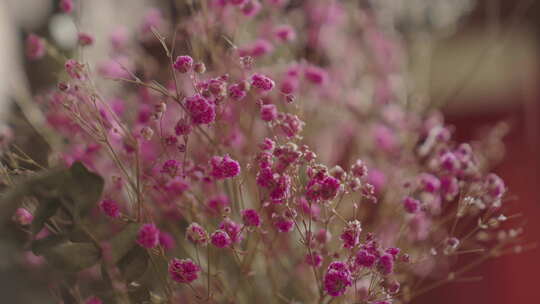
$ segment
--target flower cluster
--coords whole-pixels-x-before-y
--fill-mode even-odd
[[[136,29],[118,29],[110,35],[110,59],[97,65],[96,74],[89,63],[73,58],[61,63],[64,69],[56,87],[39,95],[35,101],[45,117],[46,128],[56,139],[51,160],[55,165],[75,168],[80,164],[103,179],[102,192],[89,212],[71,204],[86,204],[85,190],[95,189],[81,178],[82,189],[68,187],[58,203],[35,190],[13,214],[13,220],[37,242],[40,238],[73,235],[70,246],[80,238],[93,240],[80,248],[100,246],[75,266],[101,271],[105,282],[98,285],[81,275],[76,287],[63,292],[82,291],[89,303],[112,302],[117,294],[127,299],[144,293],[142,302],[223,302],[250,303],[260,298],[281,296],[285,302],[322,303],[338,296],[339,301],[372,304],[406,303],[413,300],[433,278],[468,266],[455,257],[464,252],[481,252],[489,257],[505,253],[518,246],[520,231],[501,224],[513,217],[504,215],[508,191],[503,180],[491,171],[494,165],[481,147],[500,144],[500,138],[489,138],[480,143],[458,143],[439,112],[422,103],[411,107],[408,88],[393,83],[408,76],[405,42],[378,22],[376,6],[358,6],[357,1],[216,0],[187,6],[179,19],[178,12],[148,11]],[[26,41],[26,56],[32,60],[42,59],[55,50],[42,38],[30,33]],[[78,36],[79,46],[91,46],[99,38],[82,31]],[[59,5],[64,14],[76,10],[72,1],[62,0]],[[114,292],[95,290],[106,283]],[[42,208],[42,201],[52,202],[51,210]],[[113,89],[101,83],[116,79]],[[104,261],[94,257],[101,249]],[[43,254],[46,259],[59,253]],[[288,24],[273,22],[288,19]]]

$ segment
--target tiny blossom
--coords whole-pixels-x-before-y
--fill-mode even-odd
[[[299,82],[296,78],[288,77],[281,82],[280,91],[285,94],[290,94],[295,93],[298,89],[299,86]]]
[[[187,111],[188,111],[194,124],[208,124],[212,123],[215,119],[216,114],[215,109],[215,105],[200,95],[199,94],[186,98],[185,102]]]
[[[31,223],[33,220],[33,215],[25,208],[18,208],[15,212],[14,217],[13,215],[13,220],[20,225],[25,226],[31,224]]]
[[[160,231],[159,236],[159,244],[166,250],[170,250],[174,248],[175,246],[175,242],[174,238],[170,233],[166,232]]]
[[[492,173],[488,175],[487,176],[485,180],[485,185],[487,192],[487,194],[490,198],[495,199],[500,199],[503,195],[505,193],[506,189],[504,182],[500,177],[495,174]]]
[[[240,243],[241,242],[243,238],[242,229],[242,225],[235,222],[228,218],[221,222],[219,229],[225,231],[229,236],[232,242],[236,243]]]
[[[84,73],[84,65],[72,59],[70,59],[66,61],[65,66],[66,71],[71,78],[74,79],[78,80],[82,80],[86,79],[86,77]]]
[[[383,254],[379,259],[377,263],[377,267],[382,274],[385,275],[391,274],[393,272],[394,264],[394,257],[390,254]]]
[[[243,14],[249,17],[253,17],[257,15],[260,11],[262,7],[258,0],[247,0],[247,2],[242,6],[241,10]]]
[[[294,222],[290,219],[284,216],[280,215],[274,213],[273,215],[272,213],[272,218],[274,226],[279,232],[283,232],[284,233],[292,231],[294,228]]]
[[[74,7],[74,5],[73,0],[60,0],[59,5],[60,9],[65,13],[70,13],[73,11]]]
[[[244,86],[241,84],[233,84],[235,85],[231,85],[228,90],[230,98],[236,101],[242,100],[245,96],[246,98],[247,93]]]
[[[292,183],[291,178],[287,175],[281,175],[276,179],[274,179],[275,183],[274,187],[270,193],[270,198],[274,201],[280,201],[285,199],[289,197],[291,184]]]
[[[180,259],[174,258],[169,262],[168,269],[169,274],[174,281],[181,283],[190,283],[198,279],[201,268],[190,259]]]
[[[260,149],[263,150],[268,151],[272,151],[275,147],[275,143],[272,139],[268,138],[265,138],[261,144],[259,146]]]
[[[358,159],[351,167],[351,173],[356,177],[361,178],[367,176],[368,172],[368,170],[365,164],[362,160]]]
[[[425,191],[431,193],[438,191],[441,185],[440,180],[435,176],[431,174],[425,173],[424,173],[420,175],[420,183]]]
[[[26,56],[31,60],[36,60],[41,58],[45,55],[46,51],[46,48],[44,40],[40,37],[34,34],[29,34],[27,38],[26,39]]]
[[[165,161],[160,172],[168,174],[172,176],[176,175],[177,172],[180,166],[180,163],[177,161],[173,159],[168,159],[170,160]]]
[[[201,226],[197,223],[194,222],[190,224],[186,230],[186,236],[188,240],[195,244],[200,245],[205,245],[208,243],[209,237],[207,231]]]
[[[458,169],[459,165],[459,161],[455,155],[454,153],[448,152],[442,155],[439,160],[441,169],[451,173],[455,172]]]
[[[171,194],[178,196],[182,195],[184,192],[190,188],[190,184],[184,178],[177,176],[166,183],[164,187],[164,190]]]
[[[211,176],[216,179],[220,179],[231,178],[237,176],[240,172],[240,166],[238,162],[232,159],[227,155],[222,157],[218,156],[213,156],[210,162],[211,166]]]
[[[108,199],[104,199],[99,203],[99,207],[102,212],[108,216],[112,218],[116,218],[120,217],[120,209],[118,205],[114,200]]]
[[[225,195],[217,195],[217,196],[210,198],[207,204],[207,205],[211,212],[215,214],[219,213],[225,208],[230,205],[230,203],[229,198]]]
[[[184,119],[180,119],[175,126],[175,133],[177,136],[188,135],[192,130],[192,126]]]
[[[178,56],[173,64],[174,69],[175,69],[181,73],[186,73],[190,71],[192,69],[194,61],[193,60],[190,56]]]
[[[143,138],[148,141],[151,140],[152,136],[153,136],[154,132],[152,128],[148,126],[146,126],[141,129],[140,133]]]
[[[317,233],[315,236],[316,241],[320,243],[320,244],[324,244],[330,241],[331,237],[331,233],[327,230],[323,228],[321,228]]]
[[[354,262],[359,266],[367,267],[371,267],[375,264],[377,257],[369,252],[369,251],[364,249],[362,250],[361,250],[357,253]]]
[[[411,197],[407,197],[403,199],[403,205],[405,209],[408,213],[415,213],[419,211],[420,207],[420,201],[417,200]]]
[[[361,230],[362,232],[361,224],[358,220],[354,220],[349,222],[342,232],[340,236],[340,240],[341,239],[343,243],[343,247],[348,249],[353,248],[359,244]]]
[[[276,37],[277,38],[283,42],[288,42],[292,41],[296,38],[296,34],[293,28],[289,25],[279,25],[281,26],[277,26],[274,30],[274,33]]]
[[[144,224],[139,230],[137,237],[137,240],[138,244],[145,248],[153,248],[159,245],[159,235],[160,233],[157,227],[153,224]]]
[[[206,72],[206,66],[205,64],[201,62],[198,62],[194,64],[193,69],[196,73],[201,74],[202,74]]]
[[[256,88],[263,91],[268,91],[272,90],[275,85],[274,81],[268,77],[264,75],[260,74],[253,74],[251,77],[251,85]]]
[[[305,258],[305,262],[309,265],[316,267],[320,267],[322,265],[323,259],[322,255],[317,252],[311,252],[311,254],[308,253]]]
[[[259,39],[248,45],[244,46],[239,49],[239,55],[242,57],[249,56],[256,57],[260,57],[268,54],[272,52],[274,49],[273,45],[268,41],[265,39]]]
[[[331,296],[336,297],[344,294],[348,286],[352,286],[352,277],[350,271],[348,267],[345,263],[336,261],[331,263],[328,267],[327,271],[324,276],[324,290]]]
[[[281,130],[285,133],[285,135],[289,137],[293,137],[295,136],[302,131],[304,124],[304,122],[299,119],[296,115],[294,115],[287,113],[280,122],[280,126]]]
[[[335,198],[340,188],[339,180],[331,176],[325,176],[321,178],[315,178],[310,181],[307,188],[306,196],[309,200],[313,201],[322,200],[331,200]]]
[[[103,303],[101,299],[95,296],[93,296],[89,298],[85,301],[85,304],[101,304]]]
[[[327,72],[323,69],[319,67],[314,66],[310,66],[305,69],[304,73],[304,77],[313,84],[320,85],[324,84],[327,80],[328,76]]]
[[[212,233],[210,237],[212,245],[219,248],[224,248],[229,247],[232,243],[232,241],[228,233],[222,230],[216,230],[216,231]]]
[[[262,106],[260,111],[261,119],[265,121],[272,121],[276,119],[278,114],[277,109],[274,104],[268,104]]]
[[[78,34],[78,41],[81,46],[89,46],[93,44],[94,43],[94,39],[92,35],[91,35],[87,33],[81,32],[79,33]]]
[[[257,227],[261,226],[261,220],[260,216],[256,210],[254,209],[246,209],[241,212],[241,213],[243,221],[246,226]]]

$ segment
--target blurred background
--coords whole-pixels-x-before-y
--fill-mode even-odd
[[[429,70],[430,79],[419,79],[425,85],[430,99],[436,100],[442,108],[448,123],[455,126],[458,140],[465,141],[479,136],[486,126],[498,125],[497,131],[505,134],[504,156],[496,171],[506,182],[510,190],[514,212],[522,214],[526,237],[531,243],[540,242],[540,100],[540,0],[484,0],[472,1],[387,0],[380,1],[382,16],[397,12],[406,16],[403,27],[412,34],[407,35],[412,77],[426,77],[420,71]],[[56,1],[40,0],[1,0],[0,5],[0,125],[20,110],[25,111],[25,101],[31,100],[31,94],[55,84],[54,71],[60,68],[51,60],[30,63],[25,61],[23,43],[28,32],[34,32],[53,41],[64,51],[68,52],[76,47],[77,26],[98,37],[107,35],[119,25],[129,27],[134,25],[152,1],[134,0],[103,0],[83,1],[84,9],[76,24],[69,18],[57,12]],[[483,280],[463,283],[454,283],[426,294],[414,303],[488,303],[492,304],[521,303],[540,303],[536,280],[540,272],[540,249],[535,249],[516,256],[509,256],[488,262],[474,271],[472,275],[481,275]],[[3,296],[2,303],[52,303],[47,297],[47,278],[31,277],[0,258],[0,292]],[[85,60],[92,64],[106,57],[104,42],[99,40],[85,54]],[[420,22],[410,22],[425,19],[431,27],[443,23],[445,30],[434,45],[426,45],[422,40],[432,38],[433,32],[425,29]],[[456,24],[444,24],[447,11],[451,11],[460,4],[469,12]],[[442,3],[437,11],[424,10],[430,2]],[[34,113],[28,108],[25,114],[40,120],[39,113]],[[35,302],[35,294],[42,295],[39,302]],[[3,250],[4,244],[0,244],[0,255]],[[426,18],[426,12],[433,14]]]

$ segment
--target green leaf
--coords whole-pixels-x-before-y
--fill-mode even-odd
[[[147,251],[143,248],[139,246],[136,246],[128,252],[128,254],[121,259],[118,264],[119,269],[125,279],[128,283],[135,281],[141,277],[145,274],[149,264],[149,259],[150,257]]]
[[[139,245],[135,242],[141,224],[137,223],[128,223],[124,228],[124,229],[112,238],[109,243],[111,247],[111,262],[114,264],[118,263],[131,249]]]
[[[42,201],[38,206],[36,210],[33,215],[34,216],[31,225],[31,231],[34,236],[41,231],[45,223],[48,219],[54,215],[60,206],[60,202],[55,199],[47,199],[46,201]]]
[[[54,235],[46,238],[34,241],[32,245],[32,250],[34,254],[43,256],[51,265],[63,271],[70,272],[77,272],[92,266],[100,260],[101,254],[100,250],[94,243],[75,243],[68,240],[67,236],[61,235]]]
[[[69,177],[61,189],[63,197],[67,200],[66,206],[72,213],[75,218],[84,216],[92,209],[100,198],[104,187],[104,181],[102,177],[90,171],[80,162],[76,162],[71,167],[68,172]]]

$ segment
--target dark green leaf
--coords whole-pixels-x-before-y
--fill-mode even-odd
[[[60,202],[55,199],[47,199],[47,200],[40,202],[36,210],[33,215],[33,220],[31,224],[31,231],[33,235],[39,233],[42,229],[45,223],[48,219],[54,215],[60,206]]]
[[[99,247],[92,243],[75,243],[68,240],[66,236],[61,236],[55,235],[41,240],[34,241],[32,245],[32,251],[37,255],[41,255],[53,266],[61,270],[69,272],[76,272],[92,266],[98,262],[101,256]]]
[[[145,274],[149,264],[149,255],[147,251],[143,248],[139,246],[136,246],[128,252],[128,254],[121,259],[118,264],[120,271],[125,279],[128,283],[135,281]]]
[[[69,170],[69,179],[67,179],[61,190],[64,198],[66,199],[67,208],[71,210],[72,214],[77,217],[86,215],[95,205],[101,196],[104,185],[104,181],[102,177],[90,171],[80,162],[75,162]]]
[[[115,264],[119,262],[130,250],[136,246],[138,246],[135,240],[140,227],[140,223],[130,223],[125,226],[123,230],[116,235],[110,240],[111,252],[111,263]]]

